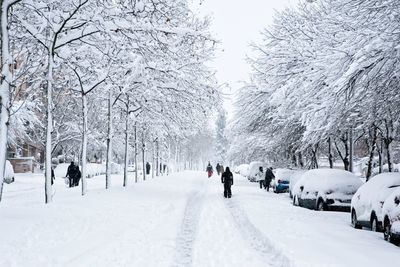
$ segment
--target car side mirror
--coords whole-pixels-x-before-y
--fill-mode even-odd
[[[397,206],[398,205],[400,204],[400,198],[399,197],[395,197],[394,202]]]
[[[300,190],[303,191],[304,190],[304,186],[300,186]]]

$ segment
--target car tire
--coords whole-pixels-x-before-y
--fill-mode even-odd
[[[379,223],[376,215],[375,214],[374,212],[371,216],[370,225],[371,231],[376,232],[380,232],[382,231],[380,225],[379,227]]]
[[[383,232],[384,236],[384,240],[385,240],[393,244],[398,245],[400,244],[400,239],[396,238],[392,235],[391,229],[391,225],[388,218],[385,218],[384,223]]]
[[[297,195],[293,195],[293,206],[299,206],[298,198]]]
[[[353,227],[353,228],[357,229],[361,229],[362,228],[360,224],[358,223],[357,218],[356,212],[353,210],[352,209],[351,216],[351,223]]]
[[[321,198],[319,201],[318,199],[317,206],[317,210],[320,211],[324,211],[326,210],[326,206],[323,200]]]

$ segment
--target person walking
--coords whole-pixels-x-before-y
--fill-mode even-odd
[[[220,175],[221,171],[219,162],[218,164],[217,162],[216,168],[217,174]]]
[[[257,183],[258,181],[259,183],[260,189],[262,189],[264,185],[264,189],[265,188],[264,177],[263,167],[261,166],[260,165],[259,170],[255,175]]]
[[[70,188],[74,186],[75,186],[75,180],[77,175],[78,177],[78,172],[79,168],[75,165],[73,161],[71,161],[70,165],[68,167],[66,177],[70,178],[69,179],[69,186]]]
[[[272,171],[273,168],[271,167],[269,168],[267,168],[265,175],[264,186],[264,190],[265,188],[268,192],[269,190],[271,181],[273,181],[271,180],[275,178],[275,177]]]
[[[208,174],[208,178],[210,178],[212,176],[213,172],[213,168],[211,164],[210,163],[209,161],[206,169],[206,170]]]
[[[146,165],[146,174],[149,175],[150,174],[151,166],[149,162],[147,162]]]
[[[221,181],[224,185],[224,197],[227,198],[231,198],[232,194],[231,189],[232,184],[233,186],[233,175],[229,168],[230,167],[226,167],[225,172],[224,171],[221,177]]]
[[[81,178],[81,171],[79,170],[79,166],[76,166],[76,175],[74,179],[74,186],[79,186],[79,182]]]

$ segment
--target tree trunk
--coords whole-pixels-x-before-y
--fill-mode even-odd
[[[8,133],[10,112],[9,110],[10,102],[10,85],[12,78],[10,70],[12,66],[12,61],[11,56],[9,51],[8,18],[8,11],[9,7],[7,2],[3,0],[1,3],[1,29],[0,27],[1,35],[1,51],[2,55],[0,60],[2,68],[1,73],[2,78],[0,88],[1,107],[0,122],[0,203],[2,199],[3,186],[5,173],[7,150]]]
[[[371,144],[367,145],[369,146],[369,158],[367,168],[366,176],[366,180],[368,181],[372,174],[373,161],[374,157],[375,150],[376,146],[377,136],[377,127],[374,125],[372,125],[372,133],[370,128],[370,132]]]
[[[354,150],[353,133],[353,127],[350,127],[349,132],[349,168],[348,168],[350,172],[353,172],[354,170],[353,166]]]
[[[394,139],[392,135],[393,133],[393,124],[391,120],[385,120],[385,125],[386,131],[384,139],[385,150],[386,154],[386,158],[388,166],[388,172],[392,172],[393,170],[392,162],[391,157],[391,144]]]
[[[159,164],[160,163],[159,160],[160,160],[159,155],[159,142],[157,139],[156,144],[156,176],[159,176],[160,175]]]
[[[112,92],[111,88],[109,92],[108,103],[108,128],[107,143],[107,147],[106,166],[106,189],[109,189],[111,185],[111,171],[112,151],[112,122]]]
[[[344,166],[344,168],[347,172],[349,169],[349,152],[348,137],[348,133],[346,133],[339,139],[343,142],[345,150],[344,155],[342,153],[336,142],[335,141],[335,146],[338,153],[343,162]]]
[[[302,168],[304,167],[304,162],[302,152],[299,152],[298,155],[299,166]]]
[[[330,136],[328,139],[328,154],[329,166],[332,170],[333,166],[333,161],[332,146],[332,141]]]
[[[88,125],[87,127],[88,122],[88,118],[87,112],[88,114],[87,107],[87,96],[83,92],[82,97],[82,106],[83,126],[82,142],[81,161],[81,170],[82,190],[82,195],[83,197],[86,193],[87,189],[86,170],[87,152],[87,131]]]
[[[139,182],[138,181],[138,169],[137,162],[138,164],[137,157],[138,153],[137,140],[137,126],[135,121],[134,130],[134,156],[135,172],[135,183]]]
[[[155,141],[153,141],[153,145],[152,156],[152,169],[151,167],[152,173],[152,178],[156,177],[155,176],[155,170],[156,166],[155,159]]]
[[[52,50],[51,48],[48,57],[48,67],[47,90],[47,111],[46,109],[47,117],[46,135],[45,168],[45,203],[50,203],[52,200],[51,195],[52,197],[51,178],[51,164],[52,140],[51,136],[52,132],[52,105],[53,107],[52,98],[53,75],[54,61],[54,54],[52,54]]]
[[[142,131],[142,167],[143,181],[147,180],[146,179],[146,173],[145,156],[145,147],[144,132],[144,128]]]
[[[125,188],[128,184],[128,176],[127,172],[128,166],[128,156],[129,138],[129,108],[128,106],[126,111],[125,130],[125,145],[124,164],[124,178],[123,185]]]

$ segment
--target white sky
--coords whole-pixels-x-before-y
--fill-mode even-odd
[[[251,53],[250,43],[259,40],[262,29],[272,23],[274,10],[279,10],[290,4],[297,0],[247,0],[243,1],[235,0],[192,0],[194,12],[204,15],[211,15],[213,22],[211,28],[212,32],[217,39],[221,41],[222,52],[218,52],[214,65],[217,71],[217,77],[220,84],[229,83],[231,90],[225,93],[231,95],[241,86],[240,81],[246,81],[249,77],[250,68],[246,61],[246,55]],[[230,117],[233,109],[229,96],[224,105],[228,113],[228,117]]]

